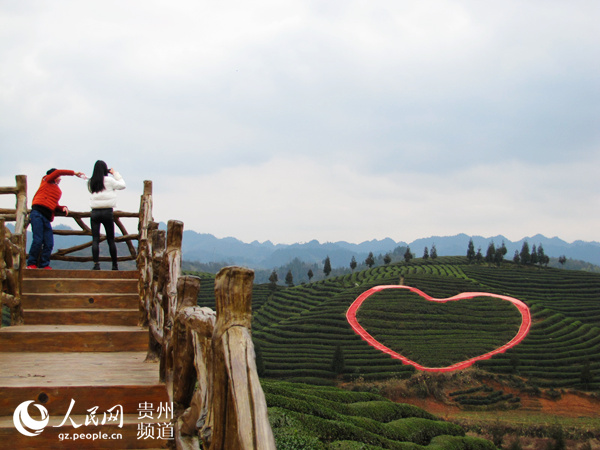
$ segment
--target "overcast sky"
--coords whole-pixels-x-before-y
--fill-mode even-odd
[[[144,180],[153,180],[155,220],[183,220],[186,229],[237,239],[292,243],[312,240],[357,242],[388,237],[405,242],[424,237],[462,233],[488,237],[502,234],[513,241],[539,233],[571,242],[578,239],[600,242],[600,2],[596,0],[410,0],[290,0],[222,1],[0,0],[0,186],[14,185],[15,174],[28,175],[29,205],[41,178],[51,166],[91,173],[95,160],[102,159],[123,174],[128,189],[120,194],[118,210],[137,211]],[[69,177],[62,182],[62,203],[79,212],[89,209],[84,181]]]

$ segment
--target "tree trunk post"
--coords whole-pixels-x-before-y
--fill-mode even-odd
[[[179,315],[179,311],[183,308],[192,307],[196,306],[198,292],[200,288],[200,278],[191,276],[187,276],[178,278],[177,288],[178,292],[177,307],[172,336],[172,370],[168,377],[172,379],[173,391],[172,396],[173,400],[180,408],[185,409],[190,406],[196,383],[196,375],[194,365],[194,352],[192,335]]]
[[[213,337],[213,373],[211,410],[205,427],[212,427],[210,450],[261,449],[275,449],[275,442],[268,419],[266,403],[256,370],[254,349],[250,335],[252,286],[254,275],[252,270],[239,267],[226,267],[218,273],[215,280],[215,291],[217,320]]]
[[[162,292],[163,292],[164,323],[163,330],[163,354],[161,358],[161,375],[165,377],[165,381],[169,381],[167,378],[172,371],[173,364],[172,357],[172,346],[171,339],[175,318],[177,311],[177,286],[179,275],[181,271],[183,228],[182,221],[170,220],[167,225],[166,250],[162,267],[164,272],[161,277],[164,281]]]
[[[164,230],[159,230],[155,227],[149,237],[151,244],[150,249],[152,256],[149,262],[150,267],[148,269],[150,284],[145,301],[145,307],[148,313],[149,329],[149,345],[148,354],[146,358],[147,361],[157,361],[162,358],[163,348],[163,333],[165,312],[163,302],[163,296],[164,272],[163,265],[165,250],[166,235]],[[161,381],[164,381],[164,374],[161,369],[160,376]]]

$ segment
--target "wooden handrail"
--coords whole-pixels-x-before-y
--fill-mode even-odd
[[[127,244],[129,255],[119,256],[117,261],[128,261],[137,260],[137,248],[133,245],[133,241],[139,241],[139,233],[131,234],[127,231],[120,218],[132,218],[139,219],[141,212],[130,212],[115,210],[113,213],[115,224],[123,235],[115,237],[115,243],[124,242]],[[93,261],[91,254],[85,256],[71,255],[74,253],[93,246],[91,239],[90,241],[67,248],[55,250],[51,256],[51,260],[75,262],[89,262]],[[85,223],[83,219],[91,217],[91,211],[82,212],[76,211],[69,211],[69,215],[60,217],[72,218],[79,227],[79,230],[53,230],[53,234],[59,236],[92,236],[91,228]],[[111,258],[107,256],[101,256],[98,261],[111,261]],[[100,234],[100,242],[105,241],[107,236]]]

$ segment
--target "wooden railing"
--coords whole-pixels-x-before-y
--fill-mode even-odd
[[[9,307],[12,325],[23,325],[23,313],[21,299],[22,271],[26,262],[26,255],[25,251],[26,243],[27,201],[27,179],[25,175],[16,175],[16,187],[0,187],[0,194],[16,195],[15,209],[0,209],[0,281],[1,285],[0,294],[0,305]],[[15,222],[14,233],[10,231],[6,226],[6,222]]]
[[[208,308],[196,306],[201,279],[191,276],[180,276],[183,223],[170,220],[166,231],[158,230],[155,224],[149,224],[147,237],[141,239],[138,263],[140,270],[140,322],[149,328],[149,347],[147,359],[160,361],[160,377],[169,387],[175,407],[175,441],[179,449],[208,449],[217,450],[254,449],[275,450],[275,442],[268,418],[266,401],[258,378],[251,332],[251,301],[254,272],[240,267],[228,267],[221,270],[215,280],[216,312]]]
[[[28,225],[27,192],[27,177],[23,175],[16,175],[16,187],[0,187],[0,194],[9,194],[17,196],[15,208],[0,208],[0,280],[2,281],[1,302],[11,310],[11,325],[20,325],[24,323],[21,302],[21,287],[23,271],[26,264],[27,252],[26,232]],[[130,255],[119,256],[118,261],[137,261],[137,248],[132,241],[139,241],[141,233],[146,233],[145,228],[151,219],[152,205],[152,181],[145,181],[139,212],[114,211],[115,223],[123,235],[115,238],[115,242],[126,242]],[[56,250],[51,256],[51,260],[55,260],[75,262],[89,262],[93,260],[90,252],[87,256],[72,254],[93,246],[91,241],[68,248]],[[68,217],[73,219],[81,230],[53,230],[53,234],[59,236],[92,236],[91,228],[82,220],[91,216],[91,211],[84,212],[70,211]],[[129,235],[121,218],[138,218],[138,233]],[[14,234],[6,226],[6,222],[15,222]],[[110,257],[100,256],[99,261],[111,261]],[[100,241],[104,241],[106,236],[101,235]]]
[[[160,378],[166,384],[175,407],[174,422],[175,442],[178,449],[243,450],[275,450],[276,446],[268,418],[265,397],[258,378],[251,332],[251,303],[254,272],[240,267],[223,268],[215,280],[216,311],[196,306],[201,279],[191,276],[181,276],[183,223],[172,220],[168,222],[167,231],[159,230],[152,217],[152,183],[145,180],[139,213],[133,216],[129,213],[115,214],[121,217],[139,217],[138,234],[132,236],[119,226],[124,235],[121,240],[138,240],[138,247],[131,249],[131,257],[135,256],[139,272],[139,325],[148,328],[149,344],[147,360],[159,361]],[[17,195],[17,204],[14,210],[0,210],[0,251],[0,266],[2,278],[2,304],[10,306],[14,324],[24,323],[20,303],[20,283],[22,270],[25,265],[25,232],[27,219],[26,176],[17,176],[17,187],[0,188],[0,193]],[[78,247],[59,251],[51,258],[86,262],[87,258],[67,255],[86,247]],[[69,213],[80,226],[81,231],[60,234],[88,235],[90,229],[80,220],[89,213]],[[16,221],[15,232],[11,234],[4,224],[6,220]]]

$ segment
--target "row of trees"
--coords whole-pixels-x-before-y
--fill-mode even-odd
[[[504,260],[508,252],[507,248],[504,242],[497,248],[492,240],[489,244],[484,257],[480,246],[476,252],[472,238],[470,238],[466,255],[469,263],[484,263],[501,265]],[[530,250],[529,242],[525,241],[522,246],[521,251],[516,250],[512,259],[514,263],[522,265],[531,265],[548,266],[550,259],[545,253],[541,243],[537,246],[534,244]],[[407,264],[416,256],[411,252],[410,247],[398,247],[392,254],[388,253],[382,257],[381,255],[376,259],[372,251],[363,262],[368,268],[372,268],[378,260],[386,265],[391,263],[394,255],[396,260],[403,259]],[[431,251],[425,246],[422,258],[426,260],[430,259],[435,260],[438,256],[435,244],[432,244]],[[330,275],[332,271],[331,261],[328,255],[323,262],[323,272],[326,278]],[[294,286],[294,278],[291,270],[288,270],[285,279],[285,284],[289,286]],[[269,278],[270,283],[274,286],[277,284],[279,278],[277,273],[274,269]],[[355,271],[359,264],[353,255],[349,265],[352,272]],[[314,276],[312,267],[307,273],[309,283]],[[561,255],[558,262],[564,265],[567,259]]]
[[[496,247],[493,241],[489,243],[485,258],[482,253],[480,246],[476,253],[472,238],[470,239],[466,255],[469,263],[487,263],[500,265],[503,261],[507,253],[507,249],[503,241],[500,247]],[[520,252],[516,249],[513,258],[514,263],[524,265],[542,265],[547,266],[551,259],[545,253],[541,243],[536,247],[535,243],[530,251],[528,241],[525,241]]]
[[[407,264],[416,256],[411,252],[410,247],[399,247],[392,253],[388,253],[382,257],[382,255],[376,258],[371,251],[364,261],[364,265],[371,268],[379,261],[386,265],[390,264],[395,259],[403,259]],[[430,259],[435,260],[438,256],[435,244],[433,244],[430,252],[427,246],[424,248],[423,259]],[[332,273],[332,267],[330,258],[328,255],[323,262],[323,272],[326,278]],[[285,279],[285,284],[291,287],[294,286],[294,277],[290,268],[287,273]],[[275,269],[273,270],[269,278],[269,281],[273,287],[278,283],[279,277]],[[353,273],[359,265],[355,256],[352,256],[349,266]],[[311,281],[314,276],[312,267],[307,273],[308,280]]]

